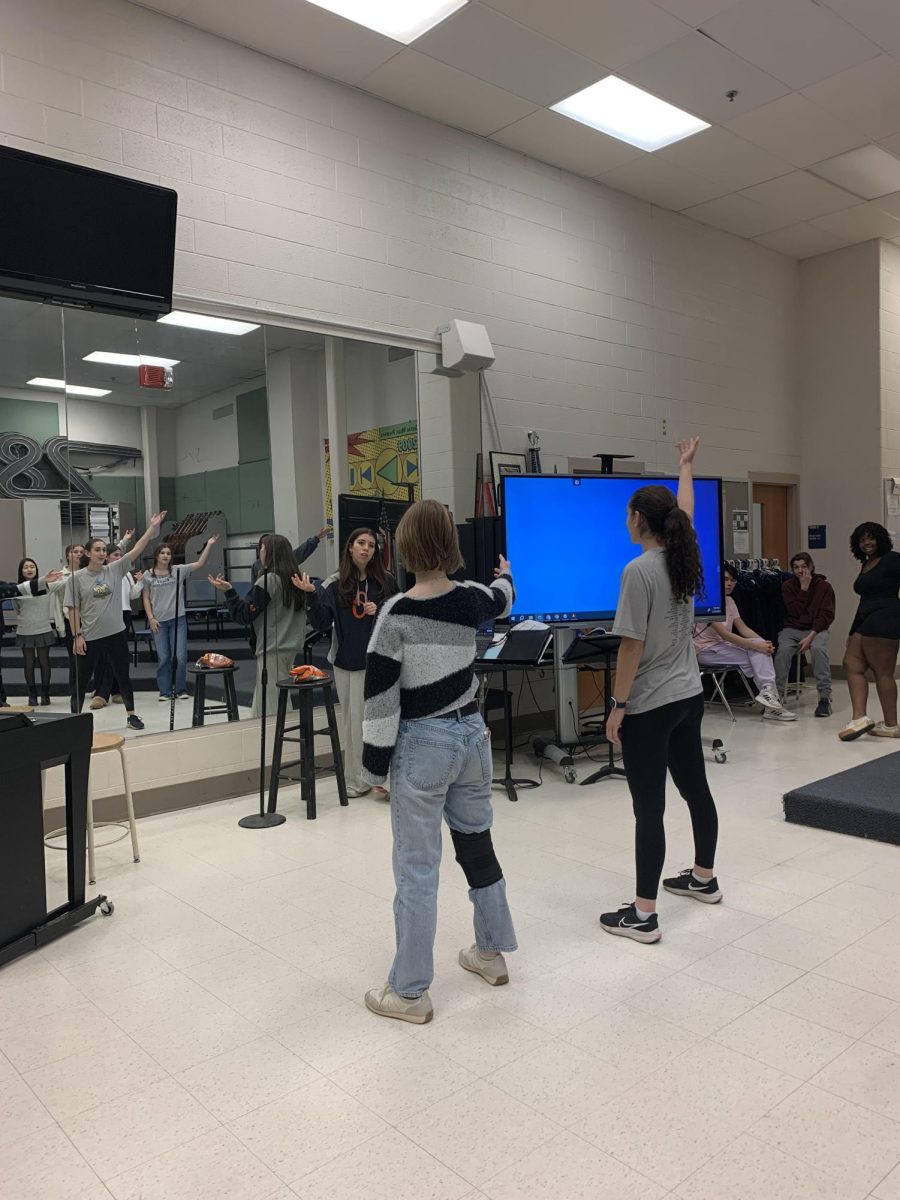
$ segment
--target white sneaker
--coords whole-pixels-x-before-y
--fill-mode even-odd
[[[775,709],[767,708],[763,715],[763,719],[784,722],[792,722],[797,720],[797,714],[783,708]]]
[[[774,686],[761,689],[756,698],[757,702],[768,710],[782,710],[782,703],[777,691]]]
[[[843,741],[852,741],[867,733],[875,728],[875,722],[868,715],[851,721],[838,734],[839,739]]]
[[[493,987],[509,983],[508,967],[501,952],[491,953],[479,951],[477,944],[459,951],[458,963],[466,970],[479,975]]]
[[[372,789],[369,787],[353,787],[346,784],[346,791],[348,798],[358,798],[367,795]]]
[[[884,737],[900,738],[900,725],[896,726],[887,726],[883,721],[878,723],[867,731],[870,735]]]
[[[433,1010],[428,991],[423,992],[419,997],[412,999],[404,997],[395,992],[389,984],[382,988],[372,989],[365,994],[365,1006],[375,1014],[418,1024],[429,1023],[433,1017]]]

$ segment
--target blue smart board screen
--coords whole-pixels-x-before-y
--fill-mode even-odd
[[[640,553],[640,547],[631,542],[625,522],[628,500],[639,487],[660,484],[676,491],[677,481],[670,478],[611,476],[553,476],[526,475],[503,477],[503,514],[506,554],[512,565],[517,596],[510,620],[536,619],[551,622],[611,619],[616,612],[621,574],[626,564]],[[697,615],[715,615],[723,613],[721,479],[695,479],[695,528],[700,546],[705,578],[705,594],[695,600]]]

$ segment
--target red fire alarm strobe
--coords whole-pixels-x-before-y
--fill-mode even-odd
[[[140,365],[138,369],[139,387],[168,390],[173,387],[174,377],[172,368],[149,365]]]

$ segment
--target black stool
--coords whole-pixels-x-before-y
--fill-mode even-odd
[[[332,693],[332,677],[329,673],[324,679],[298,681],[290,678],[277,680],[278,705],[272,757],[268,804],[268,813],[275,813],[281,773],[289,767],[300,765],[301,802],[305,802],[308,820],[316,820],[316,772],[314,746],[314,735],[328,733],[331,741],[333,761],[331,767],[322,768],[335,771],[341,807],[348,805],[341,749]],[[321,688],[328,722],[327,729],[315,730],[314,725],[314,693]],[[286,726],[288,706],[291,693],[296,693],[299,703],[299,724],[290,727]],[[286,741],[299,743],[300,758],[287,763],[282,762],[283,745]]]
[[[240,720],[234,678],[236,667],[204,668],[192,665],[187,668],[188,674],[193,678],[194,686],[192,727],[204,726],[206,714],[227,713],[229,722]],[[206,704],[206,682],[209,677],[221,678],[224,685],[225,705],[216,703]]]

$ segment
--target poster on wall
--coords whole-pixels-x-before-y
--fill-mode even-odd
[[[732,509],[732,524],[733,554],[738,555],[750,554],[749,510]]]
[[[362,496],[382,496],[391,500],[407,500],[409,496],[408,484],[413,488],[412,499],[420,500],[418,430],[416,420],[363,431],[348,435],[347,442],[348,490],[350,494]],[[327,520],[333,519],[331,500],[331,464],[329,440],[323,442]]]

